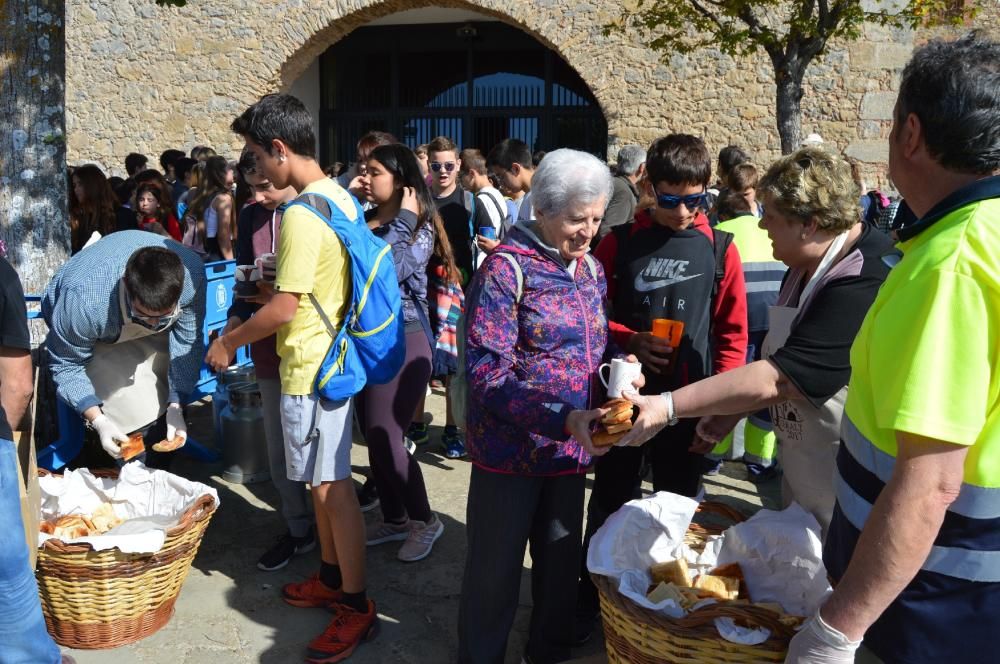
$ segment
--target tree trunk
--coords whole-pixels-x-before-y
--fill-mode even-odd
[[[803,95],[801,74],[794,74],[776,67],[776,116],[782,154],[788,154],[798,149],[801,144],[801,100]]]
[[[783,51],[776,48],[768,50],[775,73],[776,93],[775,104],[777,126],[780,138],[782,154],[790,154],[801,146],[801,100],[803,96],[802,83],[805,71],[815,52],[803,54],[803,45],[800,41],[792,40],[785,47]]]
[[[6,245],[8,258],[20,275],[26,293],[40,293],[55,272],[68,258],[70,243],[67,209],[64,95],[65,56],[64,0],[5,0],[0,31],[0,115],[5,124],[0,143],[0,236]]]

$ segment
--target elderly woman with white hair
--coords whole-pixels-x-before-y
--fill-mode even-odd
[[[509,631],[516,613],[525,545],[531,545],[533,607],[524,659],[535,664],[568,660],[574,627],[577,566],[581,551],[585,475],[595,457],[608,449],[595,449],[590,438],[591,425],[603,414],[604,393],[597,379],[597,368],[611,357],[623,355],[610,343],[605,309],[606,283],[602,267],[587,251],[600,226],[612,188],[608,167],[594,156],[565,148],[548,153],[533,176],[532,189],[536,220],[520,222],[485,261],[472,280],[467,301],[465,366],[468,383],[467,446],[472,468],[467,509],[467,553],[459,616],[459,661],[465,663],[503,663]]]

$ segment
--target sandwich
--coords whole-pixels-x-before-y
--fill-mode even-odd
[[[605,403],[602,407],[610,410],[601,419],[597,430],[590,436],[595,447],[605,447],[617,443],[633,426],[633,419],[634,405],[625,398],[614,398]]]
[[[122,453],[122,460],[127,461],[141,454],[145,451],[145,447],[142,433],[136,433],[129,436],[128,441],[120,445],[120,450]]]

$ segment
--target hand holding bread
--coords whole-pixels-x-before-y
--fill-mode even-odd
[[[186,442],[186,436],[175,435],[172,439],[165,439],[153,445],[152,449],[157,452],[172,452],[182,447]]]
[[[631,401],[623,398],[616,398],[608,401],[601,407],[606,413],[601,417],[597,430],[590,436],[595,446],[606,448],[617,443],[633,426],[633,413],[634,407]]]
[[[565,425],[566,431],[592,456],[600,456],[607,452],[608,447],[597,447],[592,439],[592,431],[593,423],[605,415],[607,410],[599,408],[590,410],[574,410],[568,414]]]
[[[641,395],[636,392],[624,392],[623,397],[636,407],[639,412],[629,433],[620,440],[621,446],[638,446],[644,444],[663,429],[669,423],[669,414],[665,398],[661,395]]]

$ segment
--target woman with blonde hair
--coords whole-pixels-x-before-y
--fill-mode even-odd
[[[818,147],[806,147],[773,163],[757,187],[765,208],[760,224],[771,240],[774,258],[789,266],[776,305],[770,308],[769,332],[763,343],[762,359],[661,395],[628,395],[641,409],[635,428],[618,443],[637,446],[680,418],[701,417],[691,452],[704,453],[727,434],[744,415],[769,407],[778,443],[780,465],[784,468],[782,495],[785,506],[795,501],[813,514],[826,532],[835,503],[834,470],[850,368],[850,348],[868,310],[899,254],[888,237],[859,221],[858,189],[847,161]]]
[[[234,219],[234,201],[227,181],[229,165],[225,158],[220,156],[211,156],[204,163],[201,185],[195,192],[185,215],[186,228],[184,242],[202,255],[206,261],[221,260],[229,260],[233,259]]]

